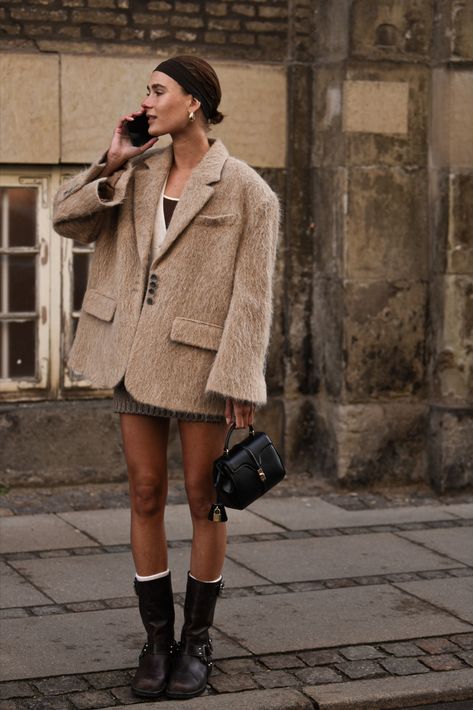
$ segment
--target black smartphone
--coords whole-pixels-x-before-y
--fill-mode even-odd
[[[141,146],[148,142],[153,137],[148,132],[148,120],[145,113],[141,114],[132,121],[127,121],[127,126],[132,144],[137,147]]]

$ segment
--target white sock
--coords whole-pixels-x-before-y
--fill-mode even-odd
[[[199,580],[190,573],[189,572],[189,576],[193,578],[194,580],[199,581],[206,583],[215,583],[221,580],[222,579],[222,575],[220,575],[217,579],[213,580]]]
[[[150,581],[164,577],[168,575],[170,570],[169,571],[169,568],[164,571],[153,575],[145,576],[141,576],[135,573],[135,577],[138,581],[143,582]]]

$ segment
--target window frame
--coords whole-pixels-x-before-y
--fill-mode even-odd
[[[35,262],[36,274],[35,315],[36,328],[35,332],[36,352],[35,356],[36,368],[36,375],[31,377],[15,378],[9,377],[1,378],[1,393],[2,397],[30,391],[36,392],[47,391],[50,385],[50,376],[49,357],[50,353],[49,322],[50,307],[49,300],[49,284],[50,270],[49,249],[51,229],[50,210],[50,193],[51,187],[48,173],[41,170],[16,171],[2,170],[0,177],[0,188],[20,188],[25,187],[37,189],[36,211],[37,229],[37,239],[35,247],[25,248],[12,248],[5,252],[2,244],[1,253],[36,253]],[[8,313],[1,313],[1,320],[5,319],[19,321],[30,320],[26,311],[23,317],[21,312],[9,319]]]
[[[82,166],[73,165],[32,167],[1,165],[0,187],[34,187],[38,190],[37,209],[37,278],[36,291],[37,351],[36,355],[37,369],[37,378],[0,378],[0,402],[11,401],[57,400],[111,397],[111,389],[96,388],[85,378],[73,377],[67,366],[67,355],[73,340],[73,318],[80,316],[80,311],[72,311],[73,301],[73,253],[93,252],[96,244],[84,245],[62,237],[53,229],[52,220],[53,199],[61,184],[82,170]]]

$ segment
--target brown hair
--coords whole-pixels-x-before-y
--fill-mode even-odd
[[[197,56],[191,55],[177,55],[172,58],[177,61],[186,68],[195,79],[205,87],[206,93],[209,97],[210,101],[211,112],[207,120],[211,124],[218,124],[223,120],[224,116],[218,109],[222,94],[219,80],[215,71],[207,61]]]

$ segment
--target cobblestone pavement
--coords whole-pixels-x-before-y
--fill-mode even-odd
[[[133,568],[129,543],[129,512],[125,485],[9,492],[1,497],[0,542],[2,584],[0,590],[2,672],[0,686],[0,710],[110,708],[133,704],[161,708],[232,708],[350,710],[378,708],[473,710],[473,495],[437,497],[426,491],[338,493],[327,488],[287,487],[284,495],[269,495],[244,512],[229,511],[229,542],[224,573],[226,585],[216,611],[214,633],[215,665],[205,697],[185,702],[165,700],[145,703],[132,696],[128,685],[144,638],[132,589]],[[170,557],[179,623],[181,619],[191,528],[180,481],[172,481],[167,517]]]

